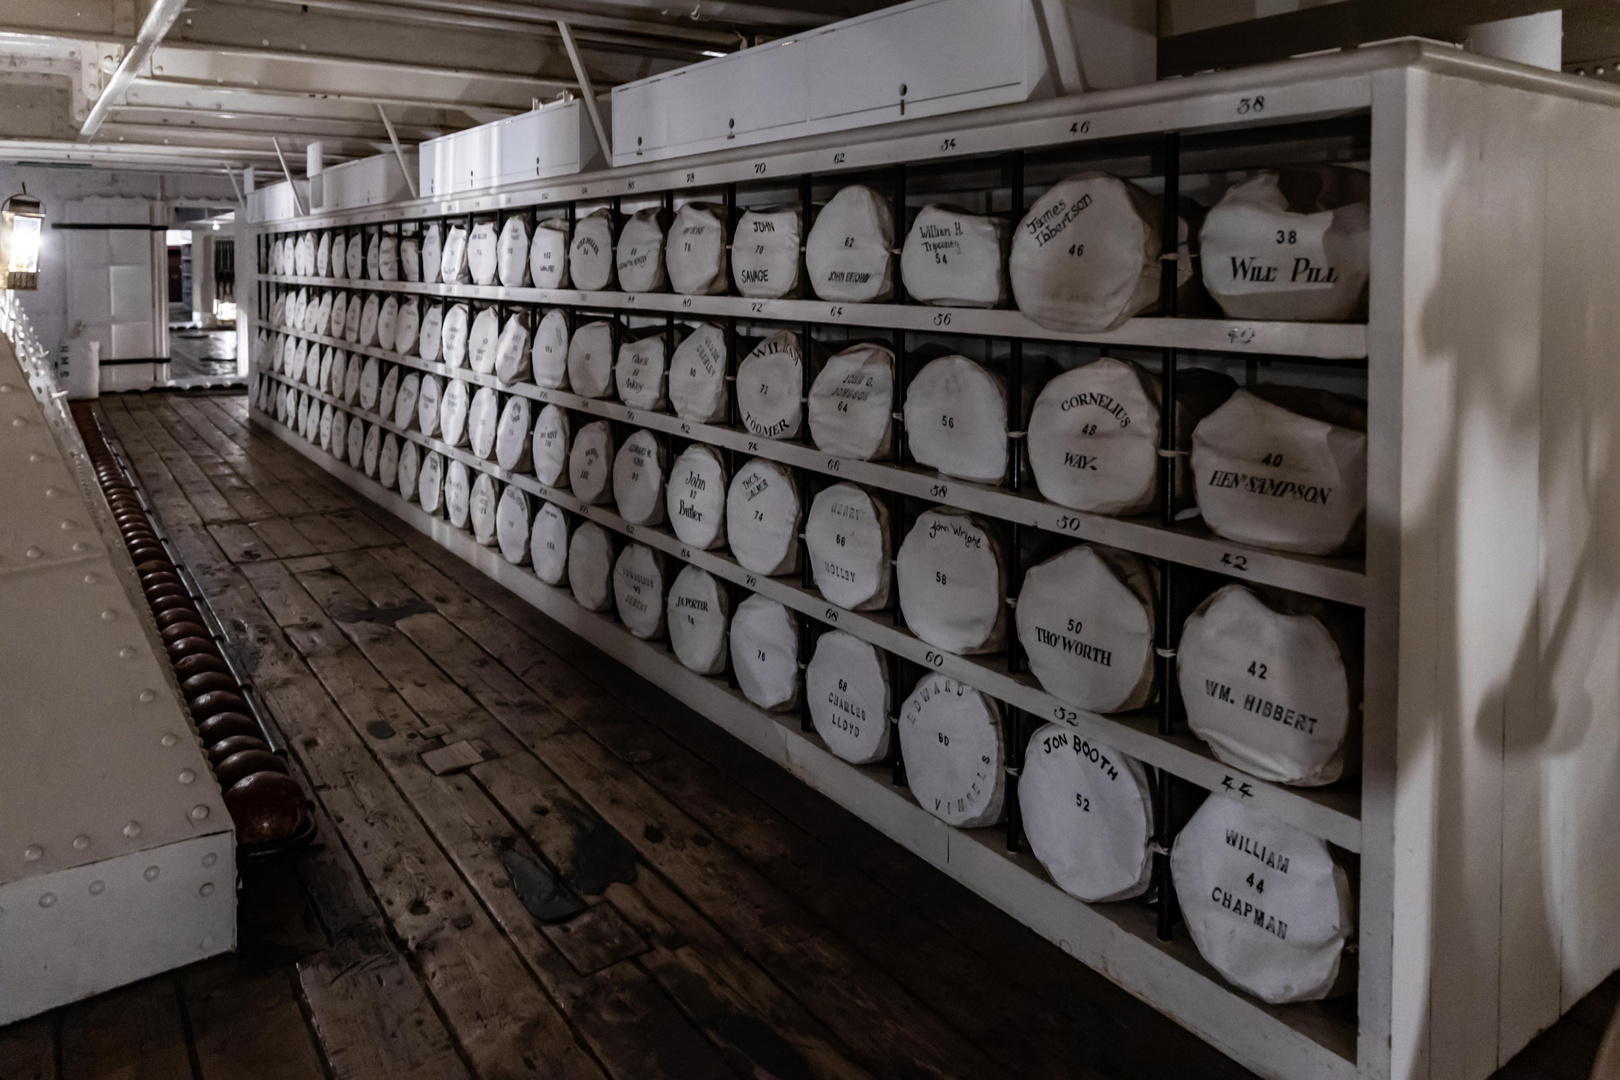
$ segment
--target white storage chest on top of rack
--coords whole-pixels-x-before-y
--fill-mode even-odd
[[[550,103],[529,112],[423,142],[419,147],[419,192],[422,197],[447,196],[494,186],[574,173],[600,163],[598,142],[579,98]]]
[[[1057,53],[1073,53],[1087,87],[1116,87],[1152,80],[1155,68],[1153,11],[1139,3],[1042,3],[1038,0],[912,0],[886,9],[613,88],[613,164],[619,166],[893,121],[1025,101],[1054,94],[1059,79]],[[1075,26],[1047,27],[1047,11],[1062,15]]]
[[[1162,735],[1152,713],[1092,714],[1055,698],[1003,654],[964,657],[924,643],[890,614],[833,607],[806,578],[750,573],[726,550],[694,550],[665,526],[638,525],[525,472],[511,472],[277,370],[272,347],[255,373],[255,420],[367,495],[1075,955],[1265,1076],[1482,1080],[1620,964],[1620,876],[1612,852],[1620,827],[1620,486],[1606,460],[1620,402],[1612,361],[1620,334],[1620,221],[1613,186],[1620,146],[1620,90],[1411,41],[1286,63],[688,158],[300,221],[296,229],[412,229],[428,218],[641,207],[694,198],[745,205],[799,186],[806,204],[847,183],[887,183],[913,213],[960,177],[997,212],[1029,206],[1024,188],[1093,167],[1155,183],[1174,159],[1188,191],[1215,198],[1234,172],[1286,162],[1356,164],[1371,171],[1371,287],[1366,323],[1286,323],[1212,317],[1139,317],[1095,334],[1046,330],[1016,310],[881,303],[353,281],[267,273],[273,230],[259,230],[253,328],[566,409],[575,428],[606,421],[620,441],[639,428],[679,446],[699,442],[782,483],[794,476],[803,506],[832,484],[855,483],[911,520],[940,503],[1045,541],[1080,540],[1125,549],[1179,575],[1290,589],[1361,620],[1365,664],[1360,766],[1324,788],[1275,785],[1222,763],[1183,728]],[[731,368],[762,338],[787,326],[815,347],[887,335],[897,348],[897,397],[922,363],[906,349],[926,338],[1037,355],[1110,352],[1219,366],[1252,380],[1353,386],[1366,400],[1366,554],[1323,559],[1230,543],[1195,522],[1109,517],[1055,506],[1027,485],[965,483],[907,464],[905,430],[896,429],[897,461],[832,457],[805,440],[759,438],[742,428],[734,402],[712,423],[485,375],[270,322],[289,294],[330,290],[419,293],[530,312],[566,307],[634,331],[700,319],[728,327]],[[1270,1006],[1225,982],[1181,929],[1163,943],[1142,900],[1087,904],[1058,888],[1029,854],[1008,854],[1004,830],[947,827],[881,767],[849,765],[791,713],[768,713],[574,598],[291,431],[286,410],[305,398],[385,431],[673,560],[701,568],[736,593],[779,605],[805,630],[837,627],[926,678],[938,676],[983,695],[1007,716],[1009,765],[1039,722],[1055,721],[1189,789],[1224,794],[1332,849],[1354,872],[1353,998]],[[918,683],[909,676],[891,687],[896,711]],[[907,177],[927,177],[923,196],[905,198]]]

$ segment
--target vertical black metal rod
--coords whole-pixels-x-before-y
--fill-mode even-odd
[[[726,422],[729,427],[736,428],[740,427],[741,423],[735,383],[737,368],[739,363],[738,348],[737,319],[732,316],[727,318],[725,326],[726,339],[724,364],[725,368]],[[731,474],[735,475],[735,468]]]
[[[908,338],[905,329],[894,329],[893,334],[893,349],[895,362],[892,410],[894,457],[896,465],[903,467],[911,460],[904,418],[904,410],[908,377]]]
[[[813,733],[815,729],[810,706],[806,675],[813,645],[811,619],[809,615],[799,612],[796,616],[798,624],[798,676],[802,690],[800,708],[801,732]]]
[[[1008,416],[1009,420],[1008,487],[1012,493],[1021,493],[1027,428],[1023,411],[1024,355],[1023,340],[1015,338],[1009,342],[1008,365]],[[1026,724],[1024,711],[1009,706],[1007,721],[1009,736],[1006,795],[1007,815],[1006,849],[1014,854],[1022,849],[1021,804],[1018,797],[1018,786],[1025,757]],[[1023,576],[1022,557],[1023,526],[1015,521],[1011,526],[1008,559],[1008,619],[1014,619]],[[1016,227],[1024,212],[1025,158],[1023,149],[1010,152],[1007,164],[1010,224]],[[1008,671],[1014,675],[1025,668],[1025,659],[1015,633],[1009,636]]]
[[[1009,706],[1006,711],[1007,753],[1005,802],[1006,810],[1006,829],[1005,848],[1010,853],[1020,852],[1022,845],[1021,804],[1018,797],[1018,785],[1024,761],[1025,715],[1021,709]]]
[[[805,243],[813,223],[813,185],[811,173],[801,176],[799,195],[801,214],[801,229],[798,272],[799,289],[797,294],[808,298],[814,296],[814,291],[809,284]]]
[[[894,165],[893,182],[893,213],[896,232],[895,241],[903,243],[907,231],[907,173],[905,163]],[[902,274],[894,273],[894,303],[907,303],[907,292]],[[893,262],[894,256],[891,252],[889,259]]]
[[[887,721],[890,725],[890,740],[888,762],[890,768],[892,785],[898,787],[909,786],[899,736],[899,716],[901,706],[905,699],[903,680],[906,670],[905,662],[898,654],[888,653],[891,705],[891,715]]]
[[[1177,315],[1179,256],[1179,132],[1168,132],[1163,139],[1164,188],[1162,197],[1160,311],[1165,318]],[[1174,623],[1175,565],[1168,560],[1160,560],[1156,645],[1160,691],[1159,734],[1172,735],[1175,729],[1175,650],[1177,635]],[[1154,873],[1157,885],[1157,932],[1160,940],[1171,940],[1178,914],[1167,851],[1173,840],[1173,824],[1175,777],[1160,769],[1155,797],[1155,837],[1159,850],[1155,855]],[[1177,461],[1176,416],[1176,350],[1161,350],[1160,461],[1161,525],[1172,528],[1175,522]]]

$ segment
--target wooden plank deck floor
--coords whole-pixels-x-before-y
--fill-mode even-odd
[[[239,955],[193,966],[0,1031],[0,1077],[339,1080],[810,1078],[1243,1078],[1251,1075],[629,672],[249,424],[244,396],[168,394],[104,396],[97,410],[126,453],[285,736],[296,771],[315,801],[322,842],[293,878],[252,882],[244,896]],[[1531,1080],[1584,1078],[1620,989],[1611,980],[1501,1074]],[[586,906],[564,922],[538,922],[528,881],[548,870],[574,885]],[[488,759],[461,774],[433,776],[418,754],[459,738],[480,740]]]

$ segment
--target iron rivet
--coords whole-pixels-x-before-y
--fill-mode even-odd
[[[39,559],[43,554],[42,549],[36,546],[32,546],[25,550],[26,557],[33,559]]]
[[[209,868],[215,865],[218,861],[218,857],[216,853],[210,852],[203,857],[202,864],[205,868]]]
[[[213,935],[206,935],[201,941],[200,946],[204,951],[213,949],[215,945],[215,939]]]
[[[14,417],[12,421],[12,426],[18,428],[23,427],[26,422],[24,418],[19,416],[20,417]]]
[[[149,689],[144,689],[138,696],[138,700],[142,703],[150,703],[155,700],[155,693]]]
[[[160,740],[161,745],[165,747],[172,747],[176,745],[178,740],[174,734],[170,733],[162,736]]]
[[[26,860],[31,862],[36,861],[42,858],[44,851],[42,847],[38,845],[30,845],[25,849],[24,856]]]
[[[45,496],[48,498],[55,498],[61,495],[62,493],[56,486],[48,486],[45,492]]]
[[[91,841],[87,835],[81,834],[74,838],[72,844],[75,849],[82,851],[87,849],[90,845]]]
[[[147,868],[143,874],[144,879],[149,882],[155,881],[160,875],[160,868],[154,865]]]
[[[42,894],[39,900],[39,905],[43,908],[48,908],[54,905],[57,899],[56,894],[52,892],[47,892]]]
[[[215,890],[214,884],[210,882],[204,882],[199,889],[199,895],[203,897],[211,896]]]
[[[71,549],[76,553],[81,553],[89,549],[89,544],[83,541],[76,541],[71,545]]]
[[[63,520],[60,524],[60,529],[64,531],[72,530],[75,526],[71,520]]]
[[[119,650],[119,656],[124,659],[131,659],[135,657],[137,651],[131,646],[125,646]]]
[[[89,887],[89,891],[91,895],[99,895],[103,893],[105,889],[105,882],[98,880],[91,883]]]
[[[209,814],[209,808],[205,805],[200,804],[191,808],[190,815],[193,820],[200,821],[207,818]]]
[[[8,383],[0,383],[0,393],[8,393],[12,392],[13,388],[12,384]]]
[[[44,454],[37,452],[32,452],[29,456],[29,463],[38,463],[44,461]]]
[[[114,621],[117,616],[117,612],[113,609],[110,608],[102,610],[101,614],[102,621]]]
[[[85,574],[83,580],[85,584],[94,584],[99,580],[98,575],[92,572]]]
[[[178,779],[180,783],[188,785],[194,782],[196,778],[195,772],[190,769],[183,769],[178,775]]]
[[[127,838],[133,839],[139,836],[141,832],[141,827],[139,823],[135,821],[130,821],[123,830],[123,835]]]

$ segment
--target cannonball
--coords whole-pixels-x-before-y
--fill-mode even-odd
[[[273,772],[259,772],[240,780],[224,794],[225,803],[236,825],[236,836],[239,844],[265,843],[285,839],[307,826],[308,816],[303,793],[297,782],[285,774]]]
[[[215,774],[222,790],[228,790],[243,779],[258,772],[276,772],[287,774],[288,770],[283,760],[269,751],[250,749],[235,753],[214,766]]]
[[[262,738],[246,735],[233,735],[223,739],[208,748],[207,753],[210,763],[215,766],[232,756],[245,751],[254,750],[270,752],[270,747]]]
[[[221,691],[239,693],[240,687],[234,678],[227,672],[205,671],[189,677],[181,685],[182,694],[189,700],[211,692]]]
[[[205,746],[212,747],[233,736],[249,736],[255,738],[262,738],[262,732],[258,725],[251,717],[239,711],[221,711],[206,718],[198,724],[198,733]]]
[[[246,701],[237,692],[218,690],[207,692],[187,700],[194,719],[201,720],[223,711],[232,711],[246,713],[249,707]]]
[[[182,681],[205,672],[214,672],[229,673],[229,667],[222,658],[199,654],[176,662],[173,666],[177,677]]]

